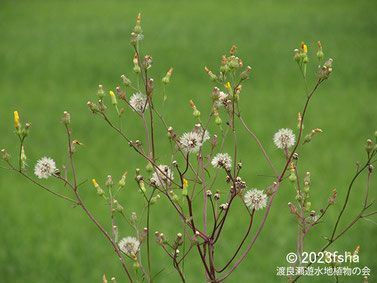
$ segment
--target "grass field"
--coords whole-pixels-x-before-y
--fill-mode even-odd
[[[312,230],[305,245],[305,251],[316,251],[322,247],[344,200],[347,187],[355,171],[355,161],[366,161],[364,143],[377,129],[377,71],[375,65],[377,61],[377,22],[375,1],[323,1],[184,1],[167,0],[163,1],[77,1],[4,1],[0,1],[0,148],[6,148],[15,158],[18,149],[17,138],[13,133],[13,111],[18,109],[22,122],[32,122],[31,134],[25,145],[31,168],[41,156],[51,156],[59,165],[66,161],[66,139],[60,119],[64,110],[70,111],[74,138],[86,144],[76,155],[79,180],[96,179],[104,184],[108,173],[118,180],[126,169],[129,173],[128,186],[119,199],[127,212],[140,211],[141,199],[132,178],[136,167],[144,168],[146,164],[108,127],[87,109],[86,101],[95,99],[98,84],[103,84],[106,90],[115,89],[123,73],[132,79],[132,47],[127,43],[138,12],[142,12],[142,24],[145,35],[142,45],[143,53],[153,56],[152,76],[157,83],[171,66],[175,69],[167,92],[166,119],[179,132],[190,130],[194,122],[188,100],[193,99],[203,114],[209,113],[210,95],[213,86],[204,70],[204,65],[216,70],[223,56],[235,43],[239,57],[253,68],[251,79],[243,84],[241,110],[246,121],[264,144],[271,158],[281,171],[284,161],[281,153],[272,143],[273,134],[282,127],[297,128],[297,115],[305,101],[304,86],[291,52],[304,40],[313,58],[309,68],[309,86],[315,82],[317,40],[321,40],[326,57],[334,57],[334,70],[331,78],[322,85],[312,101],[304,129],[321,128],[324,132],[301,152],[301,172],[312,172],[312,208],[318,211],[324,206],[333,189],[338,191],[337,203],[330,210],[325,222]],[[117,277],[119,282],[126,282],[126,278],[110,245],[82,211],[34,186],[16,174],[0,169],[0,277],[2,282],[100,282],[103,274]],[[296,223],[287,206],[287,201],[294,201],[295,193],[290,184],[284,183],[276,197],[266,225],[253,250],[227,282],[286,282],[285,278],[276,277],[276,266],[287,266],[285,255],[296,248]],[[372,270],[370,282],[376,282],[377,227],[372,222],[360,221],[338,242],[332,246],[332,250],[353,251],[360,244],[360,267],[367,266]],[[243,174],[250,187],[264,188],[271,184],[271,178],[259,176],[271,173],[255,142],[240,127],[238,140],[244,165]],[[172,224],[178,219],[164,200],[153,206],[152,231],[164,232],[172,238],[181,228]],[[246,217],[235,215],[227,224],[221,246],[225,262],[245,228]],[[81,189],[82,197],[102,224],[110,228],[108,210],[88,181]],[[154,273],[167,266],[158,282],[180,282],[166,256],[156,246],[152,255]],[[358,213],[364,197],[365,175],[356,184],[351,199],[352,208],[348,209],[341,228]],[[185,269],[190,282],[204,282],[197,254],[193,253]],[[128,112],[125,117],[126,131],[135,138],[143,139],[141,128],[132,113]],[[160,127],[156,133],[161,136],[159,158],[167,161],[169,145],[164,139],[164,133]],[[332,277],[303,278],[302,282],[334,282]],[[62,193],[70,194],[66,188],[47,179],[46,183]],[[127,236],[130,228],[118,218],[121,236]],[[340,282],[362,282],[361,276],[341,277]],[[372,174],[370,198],[376,198],[376,178]],[[156,100],[161,99],[161,86],[156,84]]]

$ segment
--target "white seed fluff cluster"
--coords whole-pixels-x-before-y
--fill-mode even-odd
[[[147,109],[148,107],[148,105],[146,105],[146,96],[139,92],[132,95],[129,102],[132,107],[136,110],[140,112],[142,112],[144,108],[145,104]]]
[[[228,153],[219,153],[212,159],[211,164],[216,168],[224,168],[228,170],[232,169],[231,168],[232,159]]]
[[[197,153],[202,145],[201,139],[202,141],[202,137],[199,133],[193,132],[189,132],[183,134],[180,139],[180,142],[183,150],[188,153]]]
[[[254,189],[247,191],[244,196],[244,200],[247,206],[251,209],[259,210],[264,208],[267,204],[267,196],[263,191],[255,189]]]
[[[227,102],[228,94],[224,93],[225,92],[220,91],[218,95],[218,100],[216,104],[218,105],[216,106],[220,106],[219,107],[223,105],[226,105]]]
[[[276,146],[280,149],[285,149],[291,147],[295,144],[295,135],[294,135],[292,130],[290,129],[280,129],[279,131],[275,133],[273,140]]]
[[[201,128],[200,133],[200,137],[203,138],[203,142],[202,140],[203,143],[208,140],[210,139],[210,134],[208,130],[205,130],[204,134],[203,136],[203,131]]]
[[[118,245],[121,251],[126,254],[130,256],[131,256],[131,253],[136,254],[137,254],[138,250],[139,250],[140,242],[134,237],[129,236],[129,237],[124,238],[120,241],[119,241]]]
[[[38,160],[34,170],[34,174],[40,179],[46,179],[52,175],[55,172],[56,168],[55,162],[51,158],[47,157],[44,157],[39,160]]]
[[[165,184],[168,183],[170,183],[170,181],[168,178],[168,176],[171,180],[175,179],[173,177],[173,173],[167,165],[160,165],[158,166],[160,170],[157,170],[158,174],[158,176],[156,172],[155,171],[152,175],[151,182],[155,182],[158,186],[162,186],[161,181]]]

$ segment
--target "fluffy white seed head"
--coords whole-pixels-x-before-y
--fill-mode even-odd
[[[160,170],[157,170],[157,173],[155,171],[152,175],[151,182],[155,182],[158,186],[162,186],[161,180],[164,184],[168,183],[168,184],[170,183],[170,179],[172,180],[174,179],[173,175],[174,175],[169,166],[165,165],[160,165],[158,166]],[[156,174],[158,173],[158,175]]]
[[[267,196],[263,191],[255,189],[254,189],[247,191],[244,196],[244,200],[247,206],[251,209],[259,210],[264,208],[267,204]]]
[[[144,110],[144,106],[148,107],[148,105],[146,105],[146,96],[139,92],[132,95],[129,102],[130,104],[136,111],[141,112]]]
[[[229,154],[227,153],[219,153],[212,159],[211,164],[216,168],[224,168],[228,170],[232,169],[231,168],[232,160]]]
[[[40,179],[46,179],[52,175],[55,172],[56,168],[55,162],[51,158],[47,157],[44,157],[39,160],[38,160],[34,170],[34,174]]]
[[[279,131],[275,133],[273,140],[276,146],[280,149],[284,149],[292,147],[295,143],[295,135],[294,135],[292,130],[290,129],[280,129]]]
[[[136,254],[139,250],[140,242],[134,237],[129,236],[120,240],[118,244],[120,250],[127,255],[131,256],[132,254],[130,253]]]
[[[188,153],[197,153],[202,145],[202,137],[199,133],[193,132],[189,132],[183,134],[180,139],[180,142],[183,150]]]

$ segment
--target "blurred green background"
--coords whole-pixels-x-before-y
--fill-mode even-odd
[[[120,75],[124,74],[134,80],[132,69],[133,52],[128,38],[138,12],[142,12],[142,26],[146,35],[142,45],[143,53],[152,55],[154,63],[151,73],[156,83],[155,101],[161,101],[162,94],[159,82],[172,65],[174,70],[167,92],[166,119],[179,133],[192,129],[194,122],[188,100],[193,99],[204,116],[209,114],[209,96],[213,86],[203,69],[205,65],[215,71],[233,44],[237,45],[237,55],[253,68],[251,79],[243,84],[241,110],[247,123],[260,139],[278,168],[283,166],[282,152],[276,149],[272,142],[272,135],[282,127],[296,128],[297,112],[301,111],[305,100],[304,87],[291,51],[303,41],[308,45],[311,60],[308,70],[309,86],[315,82],[317,40],[321,40],[326,57],[334,57],[334,71],[330,80],[325,82],[313,98],[304,129],[322,128],[323,132],[301,151],[300,173],[312,172],[312,208],[319,212],[335,187],[338,191],[337,203],[330,210],[325,222],[312,230],[304,247],[305,251],[316,251],[322,247],[345,197],[346,189],[355,170],[355,161],[365,161],[364,143],[376,130],[377,26],[376,1],[271,1],[114,1],[39,1],[4,1],[0,2],[0,133],[0,147],[17,156],[17,138],[13,133],[13,110],[19,110],[22,123],[32,122],[32,132],[25,145],[30,165],[30,175],[36,161],[43,156],[50,156],[60,165],[66,161],[66,138],[60,120],[64,110],[71,112],[73,137],[86,145],[75,155],[79,181],[95,178],[103,185],[109,173],[117,181],[126,169],[129,173],[127,187],[118,198],[127,213],[141,213],[142,202],[133,179],[135,167],[145,168],[145,164],[128,145],[87,108],[86,101],[95,99],[98,84],[103,84],[107,92],[120,84]],[[108,242],[82,211],[34,186],[22,177],[0,169],[0,276],[2,282],[100,282],[103,274],[117,277],[119,282],[127,282],[117,258]],[[288,201],[294,201],[295,193],[290,184],[283,183],[276,197],[266,225],[253,249],[227,282],[286,282],[285,278],[276,276],[276,266],[288,266],[284,258],[288,252],[295,251],[296,223],[287,206]],[[360,268],[366,265],[373,271],[369,282],[376,282],[377,225],[362,220],[329,250],[352,251],[360,244]],[[244,168],[241,174],[249,186],[263,189],[271,184],[270,171],[256,143],[239,127],[238,141]],[[229,219],[217,255],[218,265],[222,266],[247,228],[247,215],[237,205]],[[151,231],[162,231],[171,238],[181,229],[177,217],[166,201],[162,200],[153,206]],[[88,182],[81,187],[82,198],[106,228],[110,228],[108,209]],[[167,266],[157,282],[180,282],[169,260],[152,238],[154,273]],[[356,182],[351,198],[351,205],[341,226],[357,214],[363,201],[366,175]],[[204,282],[203,271],[195,250],[186,265],[187,282]],[[141,124],[134,113],[126,111],[124,122],[126,132],[134,139],[144,140]],[[160,149],[157,156],[162,163],[168,162],[170,146],[161,127],[157,131]],[[50,179],[43,182],[61,193],[71,195],[68,189]],[[122,236],[135,235],[121,218],[116,218]],[[303,278],[302,282],[333,282],[333,278],[323,277]],[[341,277],[339,282],[362,282],[362,277]],[[376,198],[375,178],[372,174],[370,198]],[[211,133],[219,130],[211,124]],[[230,140],[225,149],[232,149]],[[260,223],[261,212],[255,222]]]

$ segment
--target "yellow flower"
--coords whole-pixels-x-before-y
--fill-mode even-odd
[[[14,119],[15,127],[18,128],[19,128],[19,116],[18,111],[14,111]]]
[[[183,189],[187,188],[188,187],[188,183],[186,179],[183,179]]]
[[[304,51],[307,55],[308,50],[307,52],[307,45],[304,44]]]
[[[96,189],[98,186],[99,186],[95,179],[92,179],[93,184]]]
[[[113,98],[115,95],[113,91],[110,91],[110,94]]]
[[[231,87],[229,82],[227,82],[227,84],[223,85],[228,89],[232,88]]]

